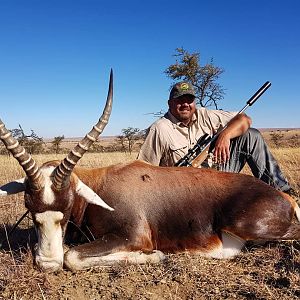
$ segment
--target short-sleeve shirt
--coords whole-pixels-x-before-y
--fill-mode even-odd
[[[144,144],[142,146],[138,156],[138,159],[148,162],[154,165],[165,166],[172,166],[181,158],[195,145],[198,139],[206,133],[211,136],[224,127],[237,113],[218,110],[209,110],[205,108],[201,108],[196,110],[189,125],[187,126],[175,118],[169,111],[162,117],[155,122],[148,130]]]

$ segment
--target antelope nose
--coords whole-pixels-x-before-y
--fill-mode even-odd
[[[44,271],[49,272],[56,272],[62,270],[63,266],[63,261],[59,259],[50,259],[45,257],[37,256],[35,260],[38,267],[39,268]]]

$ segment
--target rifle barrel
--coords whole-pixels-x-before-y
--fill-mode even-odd
[[[247,104],[250,106],[252,106],[259,97],[271,86],[271,84],[268,80],[251,98],[247,101]]]

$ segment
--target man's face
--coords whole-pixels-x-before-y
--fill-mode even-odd
[[[184,95],[182,96],[174,99],[168,100],[169,109],[173,116],[186,125],[191,121],[192,117],[196,110],[195,99],[196,98],[191,95]]]

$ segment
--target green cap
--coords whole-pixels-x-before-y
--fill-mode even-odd
[[[195,92],[193,86],[188,82],[178,82],[180,83],[176,83],[172,88],[170,93],[169,100],[177,98],[184,95],[191,95],[195,97]]]

